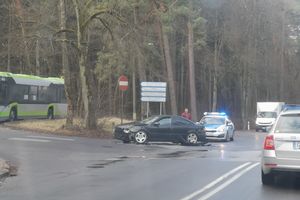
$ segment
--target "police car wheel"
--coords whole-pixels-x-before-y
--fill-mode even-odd
[[[228,133],[227,131],[225,141],[228,142],[230,141],[229,131]]]

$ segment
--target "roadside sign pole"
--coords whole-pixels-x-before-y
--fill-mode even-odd
[[[124,104],[124,90],[125,92],[128,88],[128,78],[126,76],[122,75],[121,75],[118,80],[119,88],[121,91],[121,124],[123,124],[123,120]]]
[[[160,115],[162,115],[162,102],[160,102]]]
[[[147,119],[149,116],[149,102],[147,102]]]
[[[121,94],[121,124],[123,124],[123,118],[124,104],[124,99],[123,101],[124,95],[124,91],[122,91]]]

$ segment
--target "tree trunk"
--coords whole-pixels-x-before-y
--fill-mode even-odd
[[[167,70],[168,84],[170,97],[171,105],[171,112],[173,115],[177,115],[178,114],[177,105],[177,99],[175,85],[174,77],[173,68],[171,60],[170,51],[169,41],[167,33],[166,34],[162,27],[161,30],[161,32],[163,41],[163,45],[164,55]]]
[[[81,91],[82,99],[84,110],[84,127],[87,129],[96,129],[97,125],[94,104],[92,91],[90,91],[89,84],[87,78],[88,75],[86,71],[86,63],[87,47],[82,46],[82,42],[84,37],[84,30],[81,29],[80,20],[79,8],[78,4],[76,0],[73,0],[74,7],[76,16],[77,34],[77,47],[79,55],[79,70],[81,85]]]
[[[71,100],[76,98],[70,96],[75,95],[76,94],[72,92],[71,73],[71,72],[68,60],[68,52],[66,40],[67,40],[66,35],[66,33],[62,33],[62,40],[63,40],[61,44],[62,50],[62,58],[63,72],[65,83],[64,85],[67,103],[67,109],[66,124],[66,128],[72,127],[73,125],[74,110],[73,109],[73,100]],[[60,7],[60,26],[61,30],[65,30],[66,28],[66,17],[65,8],[66,10],[65,4],[65,0],[60,0],[59,9]]]
[[[39,63],[40,55],[40,48],[39,39],[37,39],[36,44],[36,71],[35,69],[36,75],[40,76],[41,73],[40,68],[40,61]]]
[[[285,9],[285,3],[286,2],[282,1],[283,6],[282,11],[282,22],[281,39],[280,56],[280,71],[279,69],[280,75],[280,96],[279,94],[280,101],[285,101],[285,81],[284,74],[285,76],[284,62],[284,58],[285,40],[285,17],[286,12]]]
[[[133,109],[133,121],[136,121],[137,120],[136,105],[136,78],[135,71],[133,68],[132,73],[132,89],[133,87],[132,99],[133,105],[132,103]]]
[[[142,52],[141,54],[142,49],[140,48],[139,44],[143,44],[143,40],[141,36],[144,33],[139,32],[135,41],[135,53],[136,61],[135,63],[137,64],[136,68],[138,72],[139,80],[140,82],[147,81],[146,73],[143,61],[142,60]],[[137,20],[139,13],[139,9],[140,8],[136,7],[134,9],[134,22],[135,26],[139,27],[138,18]],[[144,116],[143,116],[146,111],[146,105],[141,102],[141,118],[142,120]]]
[[[218,78],[217,80],[218,72],[219,58],[218,51],[219,47],[218,46],[218,37],[219,37],[217,33],[218,33],[219,26],[218,23],[218,10],[216,10],[215,13],[215,34],[216,34],[214,42],[214,63],[213,80],[213,84],[212,105],[212,111],[215,112],[217,111],[217,96],[218,90],[217,86],[218,84]]]
[[[22,10],[22,5],[20,1],[21,0],[15,0],[16,10],[17,8],[17,14],[19,15],[20,19],[20,23],[22,35],[24,47],[25,58],[27,71],[30,71],[31,74],[33,71],[30,60],[30,56],[26,39],[25,28],[23,23],[24,23],[23,11]]]
[[[109,111],[109,115],[112,116],[113,112],[113,101],[112,86],[112,66],[109,66],[108,83],[108,97],[109,97],[108,101]]]
[[[9,17],[8,32],[8,41],[7,56],[7,71],[10,72],[11,70],[11,37],[12,21],[12,10],[11,6],[12,7],[11,3],[9,3]]]
[[[192,120],[197,121],[197,111],[196,98],[196,94],[195,75],[194,56],[194,47],[193,43],[194,39],[193,32],[193,28],[191,23],[189,19],[189,21],[187,26],[188,28],[188,46],[189,64],[189,73],[190,91],[190,102],[191,108]]]

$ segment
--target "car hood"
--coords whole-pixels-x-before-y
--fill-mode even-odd
[[[217,124],[211,124],[203,126],[206,128],[204,129],[213,130],[214,130],[220,127],[221,126],[223,125]]]
[[[127,123],[115,126],[122,129],[128,129],[133,126],[143,126],[144,124],[140,122],[130,122],[132,123]]]

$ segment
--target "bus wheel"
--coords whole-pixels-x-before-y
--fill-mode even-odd
[[[9,115],[9,121],[15,121],[17,118],[17,112],[16,108],[12,108]]]
[[[54,113],[53,108],[49,108],[48,111],[48,116],[47,114],[48,119],[52,120],[53,118],[54,120]]]

